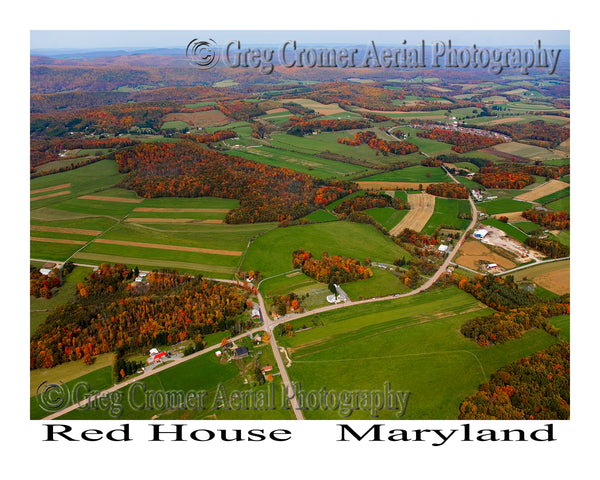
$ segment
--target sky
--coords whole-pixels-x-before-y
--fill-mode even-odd
[[[296,40],[305,44],[358,44],[373,41],[377,44],[400,45],[405,39],[409,46],[417,44],[423,40],[428,44],[434,41],[444,41],[451,40],[454,46],[468,46],[474,44],[481,46],[534,46],[540,39],[543,46],[569,46],[569,30],[454,30],[323,30],[272,30],[266,31],[252,30],[80,30],[30,30],[30,50],[53,49],[106,49],[185,48],[193,38],[213,38],[219,45],[234,40],[255,44],[280,44],[289,40]]]

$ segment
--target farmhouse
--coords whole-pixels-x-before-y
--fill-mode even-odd
[[[438,251],[443,252],[447,252],[449,247],[448,246],[448,245],[441,244],[438,248]]]
[[[260,319],[261,317],[260,309],[256,307],[252,308],[251,317],[253,319]]]
[[[345,298],[338,295],[336,296],[335,294],[331,294],[326,297],[328,303],[335,304],[342,302],[345,302],[346,300]]]
[[[239,359],[247,357],[249,355],[248,348],[244,346],[240,347],[239,347],[234,350],[234,358]]]

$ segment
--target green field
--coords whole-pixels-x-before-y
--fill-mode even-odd
[[[383,208],[378,208],[368,209],[363,212],[368,214],[385,228],[389,231],[395,226],[408,214],[409,210],[398,210],[391,207],[387,207]]]
[[[194,127],[186,122],[177,120],[173,120],[175,121],[168,121],[163,123],[160,127],[163,130],[173,129],[181,131],[186,131]]]
[[[319,178],[343,177],[367,171],[364,167],[321,158],[314,155],[267,147],[244,149],[239,149],[235,151],[235,155],[239,156],[262,163],[277,167],[290,169],[302,173],[306,173]]]
[[[533,160],[550,160],[563,157],[561,155],[550,150],[533,145],[529,145],[524,143],[514,142],[510,142],[508,143],[504,143],[491,147],[495,150],[512,155],[524,157]]]
[[[533,233],[542,228],[541,226],[533,222],[527,221],[524,221],[520,222],[511,222],[513,226],[517,227],[520,230],[524,232],[529,235]]]
[[[459,328],[467,319],[491,312],[470,296],[453,287],[405,298],[344,308],[291,322],[298,329],[304,324],[314,327],[290,337],[282,337],[277,341],[290,349],[292,365],[287,369],[292,381],[300,383],[305,392],[325,388],[329,391],[383,390],[385,382],[389,382],[393,390],[411,392],[403,419],[457,419],[460,402],[476,390],[498,368],[557,342],[556,338],[541,330],[532,330],[519,339],[491,347],[482,347],[460,335]],[[304,414],[307,419],[340,419],[339,410],[306,410]],[[380,411],[378,419],[397,419],[394,411]],[[351,419],[371,419],[367,412],[353,412]]]
[[[560,338],[566,341],[570,341],[570,315],[558,315],[560,316],[551,317],[549,320],[550,323],[560,329]]]
[[[325,222],[336,221],[338,218],[327,210],[319,209],[305,216],[304,218],[311,221],[320,222]]]
[[[427,167],[418,165],[375,175],[360,179],[363,181],[409,182],[423,183],[446,182],[450,180],[444,171],[438,167]]]
[[[113,385],[113,377],[112,366],[104,366],[69,381],[64,381],[64,388],[67,388],[69,392],[82,392],[81,399],[85,393],[107,389]],[[33,391],[30,400],[30,419],[41,419],[54,412],[43,408],[35,394],[37,390],[37,386],[35,386],[36,390]],[[77,386],[82,384],[85,385],[78,390]],[[58,379],[57,383],[63,381]],[[43,386],[39,388],[43,389]]]
[[[416,164],[420,160],[417,154],[403,156],[391,155],[386,156],[377,154],[377,151],[364,144],[357,146],[349,146],[338,143],[338,138],[342,138],[346,137],[352,138],[353,135],[362,130],[348,130],[350,131],[322,132],[317,135],[297,136],[285,134],[273,134],[270,142],[272,147],[284,150],[292,151],[314,155],[326,152],[336,154],[373,165],[392,164],[400,160],[405,161],[414,161]],[[387,135],[386,139],[390,139]]]
[[[73,170],[35,178],[30,181],[30,190],[34,190],[71,183],[71,185],[63,190],[69,190],[69,194],[32,201],[30,205],[31,209],[37,209],[43,207],[47,207],[81,195],[89,194],[114,186],[124,175],[117,172],[115,161],[110,160],[102,160]],[[55,193],[53,192],[34,194],[32,198],[50,193]]]
[[[468,219],[459,219],[457,214],[471,214],[471,207],[468,200],[454,199],[436,197],[434,211],[428,222],[422,230],[423,233],[430,234],[439,226],[443,225],[461,230],[466,229],[472,220]]]
[[[417,136],[417,132],[423,132],[424,130],[400,127],[400,130],[408,135],[406,141],[414,144],[419,147],[420,151],[433,156],[444,154],[449,154],[453,153],[451,149],[452,145],[434,140],[420,137]]]
[[[554,210],[559,211],[565,211],[570,212],[570,197],[568,196],[548,203],[545,206]]]
[[[411,290],[403,284],[392,272],[376,267],[371,266],[373,277],[367,280],[361,280],[342,285],[343,289],[353,301],[363,299],[405,293]]]
[[[369,256],[374,261],[392,263],[395,258],[408,258],[408,253],[370,225],[341,221],[317,224],[302,225],[271,230],[253,241],[242,265],[244,271],[259,270],[264,278],[292,270],[292,253],[300,248],[312,252],[314,256],[319,256],[325,251],[332,255],[341,255],[362,261]]]
[[[499,199],[497,200],[485,201],[476,204],[479,211],[484,211],[489,215],[495,215],[503,213],[517,212],[521,212],[531,207],[531,203],[527,202],[510,199]]]

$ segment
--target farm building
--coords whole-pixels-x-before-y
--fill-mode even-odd
[[[473,233],[474,238],[481,240],[488,234],[488,231],[484,229],[478,229],[480,230],[475,230],[474,235]]]
[[[160,352],[160,353],[153,355],[152,355],[147,359],[147,363],[150,364],[154,362],[160,361],[162,358],[166,356],[166,353],[164,352]]]
[[[261,317],[260,309],[256,307],[253,307],[251,314],[251,318],[254,319],[260,319]]]
[[[240,347],[239,347],[234,350],[234,357],[237,359],[243,358],[248,356],[249,354],[248,348],[244,346]]]
[[[261,369],[261,370],[263,374],[268,373],[266,372],[270,372],[274,369],[273,368],[272,366],[266,366]]]
[[[158,349],[154,348],[152,348],[152,350],[151,348],[149,352],[150,354],[151,355],[155,355],[159,353]]]
[[[488,269],[492,269],[497,267],[499,266],[495,263],[489,263],[491,264],[487,264],[486,268]]]
[[[438,248],[438,251],[443,252],[447,252],[449,247],[448,246],[448,245],[441,244]]]
[[[145,273],[141,273],[135,278],[135,282],[144,282],[146,279],[147,274]]]

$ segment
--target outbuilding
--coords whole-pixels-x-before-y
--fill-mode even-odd
[[[479,229],[474,232],[473,236],[478,239],[481,240],[488,234],[488,231],[484,229]]]

